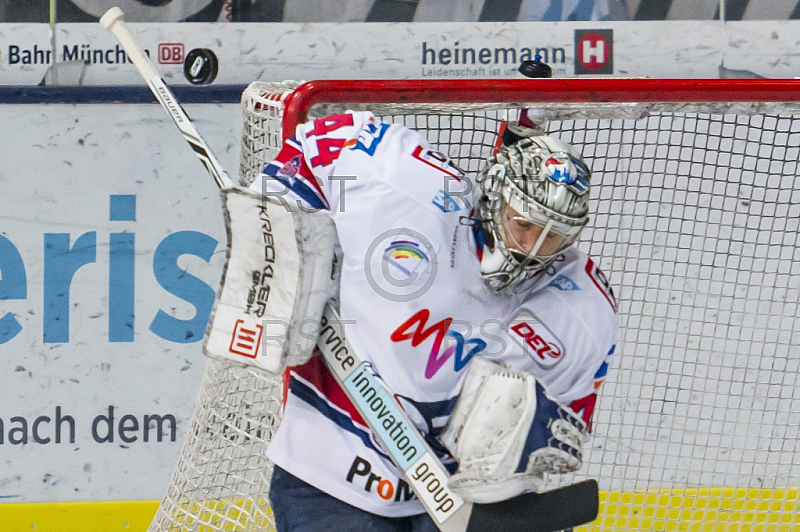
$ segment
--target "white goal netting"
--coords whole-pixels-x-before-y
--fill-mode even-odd
[[[532,116],[550,133],[580,148],[593,173],[592,218],[578,245],[593,257],[610,279],[620,302],[621,333],[612,367],[601,389],[594,419],[594,433],[582,472],[574,478],[598,478],[602,492],[600,517],[587,531],[689,530],[708,531],[800,530],[798,491],[800,484],[800,321],[797,316],[800,299],[800,176],[800,109],[794,104],[677,102],[640,104],[530,104]],[[271,467],[263,453],[280,419],[281,383],[250,370],[209,360],[192,424],[166,496],[149,531],[272,530],[267,494]],[[496,144],[502,120],[515,119],[519,103],[464,105],[389,102],[357,106],[417,129],[465,170],[475,173]],[[283,99],[297,83],[255,83],[245,92],[241,179],[246,185],[281,147]],[[343,108],[319,105],[310,111],[318,117]]]

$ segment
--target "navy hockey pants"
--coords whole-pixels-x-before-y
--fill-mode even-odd
[[[275,465],[271,482],[269,496],[278,532],[439,532],[433,521],[427,514],[399,518],[389,518],[369,513],[354,507],[331,496],[308,484]]]

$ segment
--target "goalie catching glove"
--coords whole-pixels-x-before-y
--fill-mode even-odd
[[[565,473],[579,469],[582,463],[582,448],[586,432],[586,425],[572,410],[557,403],[531,373],[507,369],[476,356],[472,361],[458,400],[442,436],[442,441],[458,460],[458,469],[449,481],[452,490],[467,500],[479,503],[488,503],[506,500],[525,492],[543,489],[545,473]]]
[[[294,366],[306,362],[312,355],[321,327],[321,319],[325,305],[338,288],[338,272],[334,270],[334,255],[337,241],[335,227],[329,216],[323,212],[307,212],[291,208],[289,203],[245,189],[231,188],[222,191],[228,240],[227,261],[205,338],[204,351],[206,355],[256,367],[277,375],[288,365]]]

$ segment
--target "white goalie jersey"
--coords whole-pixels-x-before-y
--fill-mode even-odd
[[[363,360],[369,361],[412,420],[447,464],[447,451],[437,439],[452,412],[468,363],[475,356],[533,373],[557,401],[570,407],[590,425],[597,392],[609,366],[617,335],[617,304],[605,277],[591,259],[573,247],[512,295],[491,292],[481,279],[479,236],[470,220],[472,184],[445,155],[432,150],[424,137],[402,126],[381,122],[365,111],[323,118],[301,125],[274,161],[267,165],[251,188],[310,209],[328,210],[336,226],[342,253],[340,296],[340,313],[350,345]],[[320,356],[287,371],[287,395],[283,421],[267,453],[276,464],[310,484],[350,504],[376,514],[393,517],[424,513],[423,507],[326,368]],[[384,427],[401,437],[402,427]]]

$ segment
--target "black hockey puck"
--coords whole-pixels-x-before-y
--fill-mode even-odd
[[[552,67],[541,61],[540,56],[537,55],[535,60],[526,60],[522,62],[519,68],[519,72],[523,75],[529,78],[552,78]]]
[[[218,73],[218,58],[212,50],[205,48],[197,48],[191,50],[187,55],[184,62],[184,75],[190,83],[197,85],[209,84],[214,81]]]

